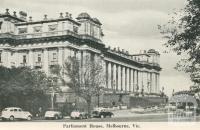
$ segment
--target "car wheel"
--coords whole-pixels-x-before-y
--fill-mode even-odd
[[[14,121],[15,117],[14,119],[14,116],[10,116],[9,120],[12,121]]]
[[[80,115],[79,119],[83,119],[82,115]]]
[[[58,116],[56,114],[54,117],[55,120],[58,120]]]
[[[2,121],[6,121],[6,118],[2,118]]]
[[[28,116],[27,119],[29,121],[33,118],[30,116]]]
[[[111,114],[110,117],[111,118],[115,115]]]
[[[90,118],[88,117],[90,116],[86,115],[86,119]]]

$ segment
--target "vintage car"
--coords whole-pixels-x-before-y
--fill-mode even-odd
[[[23,111],[21,108],[17,107],[10,107],[3,109],[1,117],[2,117],[2,120],[6,120],[15,121],[13,120],[18,119],[31,120],[32,118],[32,114],[31,116],[30,112],[26,111]]]
[[[95,110],[93,111],[91,116],[96,118],[100,118],[113,117],[114,115],[112,112],[103,110],[99,111]]]
[[[70,116],[72,120],[73,119],[88,119],[89,118],[89,114],[86,112],[82,112],[77,110],[73,110],[75,111],[72,111]]]
[[[54,110],[47,110],[45,113],[44,117],[46,118],[44,119],[55,119],[56,120],[64,118],[63,117],[62,113],[60,111]]]

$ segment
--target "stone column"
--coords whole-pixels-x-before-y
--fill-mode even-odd
[[[136,72],[136,70],[133,69],[133,92],[135,92],[136,88],[137,80],[136,77],[137,79],[136,75],[137,77]]]
[[[106,88],[108,88],[108,75],[109,77],[108,72],[108,61],[105,61],[105,74],[106,80],[105,78],[106,82]]]
[[[152,92],[155,93],[155,86],[156,88],[155,82],[156,78],[155,80],[155,75],[156,74],[152,73]]]
[[[152,72],[150,72],[150,94],[152,91],[152,81],[153,83],[152,76]]]
[[[116,81],[117,83],[116,78],[116,64],[113,64],[113,89],[116,90]]]
[[[156,86],[156,90],[155,88],[156,93],[159,93],[159,88],[158,87],[159,83],[158,78],[158,74],[156,72],[155,75],[156,79],[155,77],[156,81],[156,84],[155,82]]]
[[[48,75],[49,71],[48,60],[49,60],[48,55],[48,49],[46,47],[43,51],[43,68],[44,72]]]
[[[121,90],[121,67],[122,66],[118,65],[118,90]]]
[[[141,73],[142,72],[138,71],[138,82],[139,92],[142,87],[141,84]]]
[[[143,71],[140,72],[141,78],[141,90],[143,88],[144,90],[144,80]]]
[[[70,57],[70,52],[69,48],[65,47],[67,48],[64,48],[64,60],[68,60],[69,55]]]
[[[127,83],[126,90],[127,92],[130,91],[130,87],[129,76],[129,68],[127,68],[126,75],[127,75],[126,82],[127,82],[126,85]]]
[[[111,83],[111,64],[112,63],[108,62],[108,88],[111,89],[112,88]]]
[[[58,50],[58,63],[61,67],[63,64],[63,48],[59,47]]]
[[[19,65],[19,55],[17,51],[15,51],[14,54],[14,58],[13,58],[15,65],[15,67],[18,67]]]
[[[132,68],[130,72],[131,73],[130,78],[130,91],[133,92],[134,88],[134,72]]]
[[[143,73],[143,82],[144,92],[147,92],[147,74],[145,70]]]
[[[125,78],[125,67],[123,65],[122,70],[122,90],[125,91],[125,81],[126,83]]]
[[[135,78],[136,84],[136,90],[138,86],[139,89],[139,71],[137,69],[136,71],[135,75],[136,74]]]
[[[33,50],[29,50],[28,57],[28,59],[29,63],[28,63],[31,68],[33,68]]]
[[[6,52],[7,52],[7,66],[6,67],[10,68],[11,66],[11,53],[8,49]]]
[[[158,79],[157,92],[161,91],[160,90],[160,74],[158,74]]]
[[[155,77],[155,89],[154,90],[156,94],[157,92],[157,75],[158,74],[154,73]]]

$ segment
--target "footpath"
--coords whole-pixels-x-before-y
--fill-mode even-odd
[[[114,117],[135,117],[148,116],[153,115],[151,116],[156,115],[154,116],[158,115],[160,116],[163,115],[167,115],[167,113],[162,112],[164,113],[157,112],[159,113],[138,113],[130,112],[132,111],[128,109],[126,110],[119,110],[111,111],[114,113]]]

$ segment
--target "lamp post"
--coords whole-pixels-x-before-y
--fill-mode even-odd
[[[57,77],[53,77],[51,81],[52,83],[51,92],[50,90],[51,98],[51,109],[54,109],[54,100],[55,92],[55,88],[53,87],[57,86]]]
[[[54,87],[50,87],[52,88],[51,93],[51,108],[54,109],[54,100],[55,92],[53,88]]]

